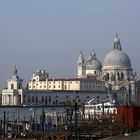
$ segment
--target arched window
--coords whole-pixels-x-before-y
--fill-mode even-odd
[[[32,96],[32,103],[34,103],[34,96]]]
[[[11,89],[15,88],[14,87],[13,83],[12,85],[11,83]]]
[[[29,95],[27,100],[29,104],[31,102],[30,97]]]
[[[108,72],[106,76],[107,78],[105,79],[109,80],[109,74]]]
[[[58,105],[58,100],[56,100],[55,104]]]
[[[43,95],[41,99],[42,103],[43,105],[44,103],[44,97]]]
[[[19,82],[18,88],[21,89],[21,84]]]
[[[51,103],[51,96],[49,96],[49,103]]]
[[[117,73],[118,79],[116,80],[120,81],[120,75],[121,74]]]
[[[124,80],[124,73],[121,73],[121,80]]]
[[[36,102],[38,105],[38,97],[36,95]]]

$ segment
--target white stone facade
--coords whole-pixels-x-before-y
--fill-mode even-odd
[[[102,66],[100,62],[97,58],[95,53],[93,49],[90,53],[89,57],[87,61],[85,61],[84,56],[81,50],[79,57],[78,56],[77,67],[78,78],[88,78],[86,77],[91,76],[97,79],[100,77],[101,77],[101,72]]]
[[[107,54],[104,60],[103,67],[100,62],[97,58],[94,50],[90,52],[89,59],[86,61],[81,50],[77,63],[77,72],[78,76],[74,79],[49,79],[49,75],[46,71],[42,70],[38,70],[37,72],[33,74],[31,80],[26,84],[28,85],[26,89],[22,87],[22,80],[18,78],[16,66],[15,68],[12,79],[7,81],[7,88],[2,90],[2,105],[24,105],[22,104],[29,105],[65,105],[70,102],[74,100],[78,100],[79,104],[83,104],[90,99],[95,98],[95,102],[103,102],[107,100],[107,97],[111,96],[115,100],[117,104],[125,105],[130,104],[140,105],[140,87],[139,85],[140,81],[137,75],[133,73],[130,59],[128,55],[122,51],[120,40],[117,35],[113,42],[113,50]]]
[[[118,37],[118,35],[117,34],[113,42],[113,50],[107,54],[104,60],[103,66],[102,68],[100,62],[96,57],[94,50],[93,53],[90,53],[89,60],[85,63],[84,55],[82,53],[82,57],[79,57],[78,59],[78,77],[88,77],[89,75],[95,77],[100,80],[105,82],[107,86],[111,89],[110,92],[118,104],[126,104],[126,101],[128,104],[140,104],[140,102],[138,103],[139,102],[136,103],[136,100],[140,100],[139,96],[136,97],[136,94],[140,94],[140,93],[136,93],[136,84],[139,79],[137,75],[133,73],[130,59],[128,55],[122,51],[120,40]],[[84,69],[84,72],[82,76],[81,74],[82,72],[81,71],[83,71],[82,68]],[[83,62],[82,66],[80,64],[79,66],[79,62]],[[85,68],[82,67],[83,66],[85,66]],[[81,56],[81,52],[80,55],[78,56]],[[93,63],[88,63],[91,62]],[[139,98],[139,99],[135,99],[138,98]]]
[[[32,80],[28,82],[28,85],[26,89],[22,87],[22,80],[18,78],[17,71],[10,81],[9,79],[7,83],[7,88],[2,90],[2,105],[38,105],[55,106],[53,105],[60,106],[67,106],[65,105],[75,102],[73,101],[77,101],[79,105],[83,105],[86,102],[92,98],[95,98],[95,103],[97,103],[108,100],[108,97],[104,82],[97,80],[89,78],[71,79],[48,79],[48,74],[44,71],[39,71],[36,73],[34,73],[31,79]]]
[[[24,94],[26,95],[23,104],[28,105],[39,105],[56,106],[67,106],[67,105],[75,102],[75,101],[80,105],[82,105],[89,100],[93,98],[95,99],[94,103],[98,103],[109,99],[108,98],[106,91],[101,92],[97,91],[96,92],[84,91],[52,91],[48,91],[46,90],[42,91],[36,90],[38,91],[32,90],[28,90],[27,93]]]
[[[22,84],[23,80],[21,78],[20,80],[17,74],[17,71],[16,66],[13,73],[12,79],[8,80],[7,81],[7,88],[2,90],[2,105],[18,105],[23,103],[23,89]]]
[[[56,90],[77,91],[104,91],[105,89],[105,87],[104,82],[97,80],[96,80],[92,78],[85,78],[69,79],[49,79],[39,80],[37,79],[41,79],[42,75],[40,72],[39,75],[35,76],[35,75],[34,73],[31,79],[32,80],[28,82],[28,89],[31,90]]]

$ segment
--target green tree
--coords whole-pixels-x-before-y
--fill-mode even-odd
[[[42,130],[43,132],[44,130],[45,118],[45,114],[44,110],[43,110],[40,116],[40,123]]]

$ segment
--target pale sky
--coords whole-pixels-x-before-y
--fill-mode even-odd
[[[120,38],[123,51],[127,53],[131,60],[132,66],[137,73],[140,73],[139,57],[140,49],[140,0],[1,0],[0,3],[0,89],[5,88],[6,80],[10,78],[15,64],[17,66],[20,77],[26,81],[30,79],[33,72],[39,69],[43,69],[49,72],[50,77],[59,78],[66,78],[70,77],[72,78],[76,77],[77,71],[77,57],[81,49],[87,59],[90,50],[95,49],[98,59],[103,63],[104,58],[107,53],[112,50],[113,39],[118,32]]]

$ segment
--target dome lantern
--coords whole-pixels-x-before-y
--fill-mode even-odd
[[[93,48],[92,53],[93,59],[98,59],[96,58],[96,54]]]
[[[122,50],[120,40],[118,36],[118,35],[117,33],[115,39],[114,37],[113,46],[113,50]]]

